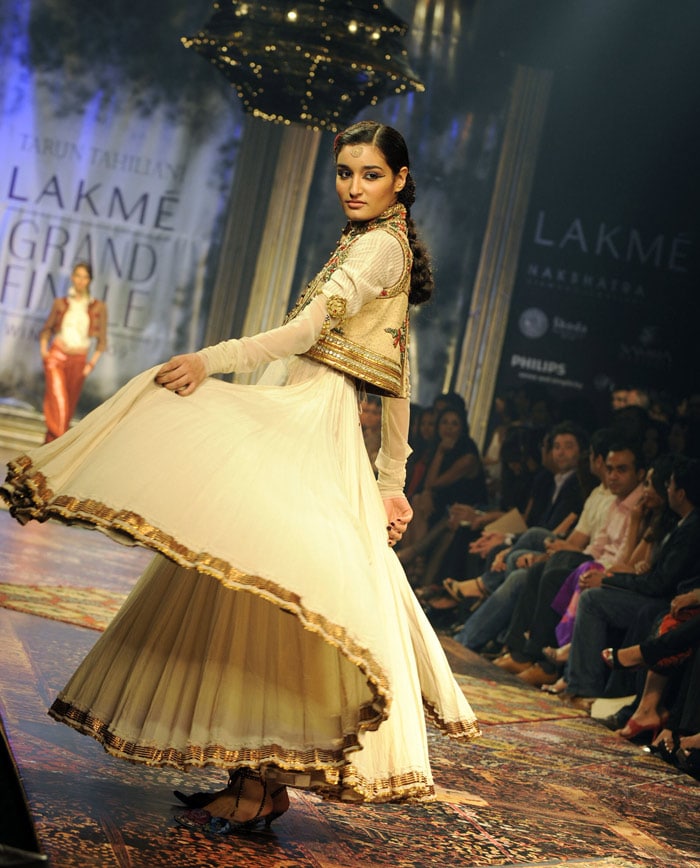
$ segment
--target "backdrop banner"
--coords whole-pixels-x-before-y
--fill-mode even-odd
[[[524,386],[547,392],[558,402],[581,403],[604,421],[610,406],[610,391],[613,385],[635,385],[682,398],[698,387],[693,342],[697,319],[687,314],[696,308],[700,273],[699,222],[696,193],[700,179],[700,164],[690,131],[698,127],[685,98],[683,82],[689,71],[678,45],[671,43],[650,62],[642,50],[630,57],[601,57],[595,69],[557,69],[524,231],[497,385],[499,393]]]
[[[38,336],[54,299],[66,293],[73,265],[82,259],[92,264],[94,275],[91,292],[108,304],[108,350],[85,386],[80,408],[83,413],[107,397],[133,375],[178,353],[200,347],[211,292],[218,238],[227,201],[241,121],[240,111],[218,93],[207,93],[199,108],[207,109],[205,126],[191,95],[164,93],[157,80],[172,75],[172,64],[159,64],[155,55],[149,73],[154,81],[143,86],[130,81],[122,68],[73,69],[68,61],[50,71],[34,60],[42,19],[35,4],[16,4],[15,39],[5,41],[0,62],[0,140],[3,148],[0,163],[0,399],[40,410],[44,386]],[[110,40],[112,31],[104,27],[90,32],[90,54],[109,53],[99,40]],[[183,65],[202,63],[172,40]]]

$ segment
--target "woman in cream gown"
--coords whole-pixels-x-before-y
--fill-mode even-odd
[[[384,397],[378,482],[372,473],[359,423],[357,379],[332,348],[324,355],[319,350],[382,300],[393,303],[408,293],[413,249],[420,251],[407,214],[413,191],[405,150],[396,157],[391,148],[404,140],[392,129],[364,121],[336,138],[338,196],[350,221],[335,252],[282,327],[251,338],[229,341],[142,373],[60,438],[13,461],[1,492],[20,521],[55,518],[96,528],[122,541],[151,548],[158,552],[119,612],[51,706],[51,716],[98,740],[109,753],[139,763],[183,769],[212,766],[234,771],[231,784],[207,809],[235,824],[280,814],[287,806],[282,784],[313,788],[327,797],[379,802],[431,796],[434,791],[427,748],[425,714],[450,737],[467,740],[479,735],[474,715],[454,679],[436,635],[419,607],[392,547],[411,515],[403,494],[409,402],[405,370],[405,335],[380,323],[400,361],[394,397]],[[255,386],[230,384],[208,374],[250,370],[269,362],[268,374]],[[380,383],[390,365],[368,349],[363,360],[370,386]]]

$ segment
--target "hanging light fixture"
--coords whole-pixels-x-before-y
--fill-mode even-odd
[[[236,90],[245,110],[266,120],[282,123],[300,123],[315,129],[336,131],[348,125],[360,110],[394,94],[425,90],[411,69],[402,43],[408,26],[377,0],[318,0],[314,2],[241,2],[237,0],[220,0],[214,4],[215,12],[202,30],[194,36],[182,39],[184,46],[193,49],[212,62],[226,77]]]

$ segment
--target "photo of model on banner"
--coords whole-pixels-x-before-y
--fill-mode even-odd
[[[172,95],[156,81],[124,85],[128,71],[116,67],[44,69],[36,58],[37,25],[26,10],[26,21],[15,22],[20,31],[2,47],[0,99],[3,159],[0,163],[0,399],[28,409],[41,410],[44,380],[38,337],[55,300],[66,296],[75,263],[89,262],[93,272],[90,293],[109,308],[107,351],[84,386],[77,415],[82,415],[116,391],[131,376],[173,354],[200,346],[216,261],[216,245],[229,193],[243,114],[216,88],[207,95],[208,105],[199,104],[185,91]],[[150,72],[172,77],[172,64],[153,64]],[[95,33],[95,40],[108,39],[107,33]],[[207,116],[206,131],[200,119],[203,109]],[[173,52],[183,50],[173,38]]]

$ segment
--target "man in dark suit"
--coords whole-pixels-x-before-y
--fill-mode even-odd
[[[641,575],[622,573],[586,573],[586,586],[579,600],[568,666],[568,688],[564,700],[577,707],[590,708],[593,698],[603,695],[609,672],[601,657],[601,652],[610,645],[610,629],[625,630],[632,626],[639,610],[657,604],[658,614],[667,611],[671,598],[690,589],[686,584],[696,582],[700,567],[700,460],[678,456],[667,488],[669,505],[679,516],[679,522],[663,543],[657,561],[649,572]]]
[[[522,586],[521,582],[508,580],[515,573],[524,573],[516,567],[518,559],[529,552],[539,553],[544,551],[545,540],[570,516],[572,524],[581,511],[585,497],[577,472],[588,447],[588,437],[578,426],[567,422],[556,425],[552,431],[552,458],[556,470],[550,479],[547,495],[543,500],[534,524],[515,540],[504,538],[497,557],[491,559],[490,567],[476,580],[487,599],[467,621],[455,639],[467,647],[476,650],[497,637],[508,624]],[[505,561],[503,565],[497,566],[497,560]]]

